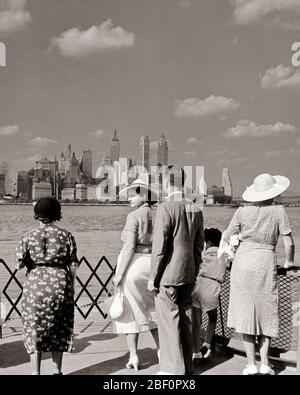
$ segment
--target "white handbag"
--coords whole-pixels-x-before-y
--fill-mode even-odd
[[[119,288],[118,288],[117,292],[114,296],[114,299],[109,309],[109,314],[112,319],[116,319],[120,317],[123,313],[124,309],[124,295],[123,291]]]

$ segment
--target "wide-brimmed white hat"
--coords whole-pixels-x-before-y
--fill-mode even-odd
[[[150,192],[151,194],[151,201],[158,201],[158,197],[156,192],[144,181],[140,179],[136,179],[129,185],[121,190],[120,193],[121,197],[122,195],[124,196],[126,195],[128,191],[133,189],[137,191],[139,187],[140,191],[136,193],[138,194],[142,191],[141,190],[146,192],[146,193]]]
[[[274,198],[284,192],[290,186],[290,181],[287,177],[278,175],[273,176],[267,173],[265,173],[257,176],[254,181],[252,185],[246,189],[242,196],[243,199],[248,202],[256,202],[268,200]]]

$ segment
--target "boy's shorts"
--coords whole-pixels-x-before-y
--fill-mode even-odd
[[[221,290],[221,284],[217,281],[212,279],[199,276],[192,295],[192,300],[193,306],[200,309],[205,312],[218,308],[219,298],[218,300]]]

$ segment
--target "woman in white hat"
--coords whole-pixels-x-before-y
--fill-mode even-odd
[[[263,374],[275,374],[268,363],[268,357],[270,338],[278,336],[279,326],[277,277],[276,256],[275,249],[279,236],[283,236],[286,258],[285,266],[293,266],[294,256],[294,244],[288,217],[283,206],[273,204],[273,200],[288,188],[290,183],[288,178],[281,176],[273,176],[269,174],[261,174],[254,179],[254,183],[243,193],[243,199],[253,204],[237,209],[223,238],[228,241],[232,235],[239,234],[242,240],[234,257],[231,273],[230,296],[227,327],[235,328],[236,332],[241,333],[249,365],[242,371],[244,375],[255,374],[259,372]],[[261,360],[260,370],[256,367],[255,352],[255,343],[256,337],[258,335]]]
[[[156,194],[141,180],[135,180],[131,185],[121,191],[120,194],[126,194],[131,207],[135,209],[127,217],[126,224],[121,237],[124,244],[118,259],[114,284],[122,290],[125,296],[125,306],[123,314],[119,318],[114,321],[114,333],[125,334],[130,354],[129,360],[125,367],[138,370],[139,360],[137,354],[138,338],[138,334],[142,332],[150,331],[156,344],[157,350],[159,350],[158,334],[155,314],[154,293],[147,289],[150,272],[151,260],[152,234],[154,222],[154,216],[152,204],[157,200]]]

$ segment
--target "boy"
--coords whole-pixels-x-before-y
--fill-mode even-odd
[[[217,254],[222,234],[220,230],[213,228],[204,230],[205,238],[205,251],[195,287],[192,296],[193,303],[192,312],[192,327],[193,345],[194,351],[193,356],[193,360],[200,358],[208,358],[211,353],[211,345],[215,332],[217,321],[217,314],[218,300],[221,290],[221,285],[224,280],[226,269],[226,262],[218,260]],[[206,312],[208,315],[208,324],[205,337],[205,341],[201,347],[200,332],[202,320],[202,312]]]

